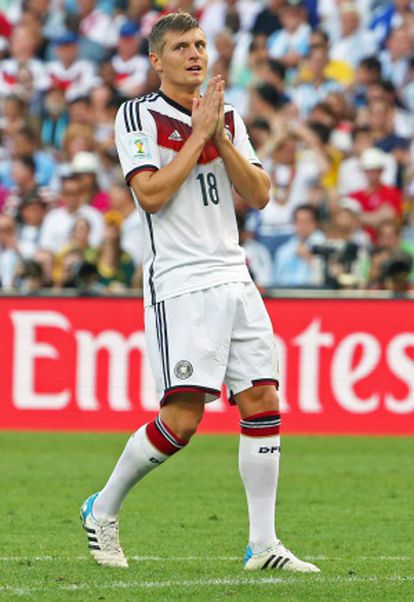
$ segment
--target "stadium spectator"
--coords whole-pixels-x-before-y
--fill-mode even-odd
[[[72,259],[76,256],[80,263],[84,261],[91,263],[95,263],[97,258],[97,249],[91,245],[90,241],[91,229],[91,223],[84,217],[78,217],[74,223],[71,231],[69,241],[60,248],[55,255],[53,274],[53,279],[54,283],[65,288],[68,280],[67,275],[67,270],[70,263],[71,265],[71,259],[65,260],[69,254]]]
[[[41,141],[45,148],[54,152],[59,151],[62,147],[64,138],[69,119],[65,99],[64,91],[60,88],[51,87],[47,92],[44,101],[44,106],[41,115]]]
[[[54,39],[54,47],[57,60],[49,62],[46,67],[51,86],[63,90],[67,101],[70,101],[82,96],[87,96],[90,92],[95,82],[95,68],[91,61],[83,59],[78,59],[78,35],[72,31],[67,31]]]
[[[5,200],[3,206],[2,211],[8,215],[17,216],[20,207],[25,198],[33,193],[40,194],[45,201],[50,201],[50,196],[46,189],[38,187],[35,176],[35,163],[32,155],[23,155],[15,157],[11,161],[11,167],[10,171],[11,179],[13,183]]]
[[[74,155],[71,166],[73,173],[77,175],[80,188],[80,195],[82,204],[91,206],[102,212],[106,212],[109,208],[109,197],[108,193],[100,188],[98,180],[98,176],[100,171],[100,167],[99,160],[96,154],[86,151],[80,151]]]
[[[351,197],[356,199],[360,204],[362,209],[361,220],[374,242],[377,237],[377,230],[381,222],[387,219],[399,219],[403,209],[402,204],[403,200],[400,190],[395,187],[385,185],[381,183],[381,175],[384,168],[384,152],[376,148],[368,148],[362,152],[360,159],[361,166],[366,175],[368,183],[364,189],[351,193]]]
[[[374,33],[380,46],[384,46],[390,35],[393,29],[403,26],[405,24],[407,16],[410,15],[411,11],[412,0],[394,0],[393,2],[381,3],[377,9],[373,14],[371,20],[370,28]]]
[[[259,83],[251,90],[250,97],[250,101],[248,111],[249,118],[253,120],[257,118],[264,118],[270,123],[273,130],[277,131],[279,123],[286,122],[289,112],[290,99],[284,94],[276,89],[273,85],[266,83]],[[296,110],[293,111],[296,115]]]
[[[246,255],[246,261],[251,277],[261,292],[264,292],[266,288],[270,288],[273,283],[273,267],[272,258],[268,250],[264,245],[254,238],[253,233],[245,229],[244,223],[246,218],[243,215],[237,214],[238,225],[240,236],[240,243]]]
[[[57,185],[56,179],[57,165],[56,161],[51,153],[47,150],[41,147],[40,140],[38,132],[29,127],[24,127],[17,130],[12,136],[10,140],[12,147],[12,156],[18,157],[21,156],[29,156],[33,158],[35,166],[35,179],[38,186],[46,187],[52,190],[56,189]],[[12,174],[8,175],[7,168],[4,177],[4,184],[12,186],[14,183]]]
[[[383,264],[381,278],[383,288],[392,292],[396,295],[404,295],[411,290],[413,290],[413,286],[410,283],[410,274],[412,271],[413,261],[410,255],[399,250],[398,252],[392,253],[389,259]]]
[[[344,197],[355,191],[366,188],[368,183],[366,174],[361,165],[360,158],[363,151],[373,146],[374,139],[370,130],[368,127],[356,127],[352,133],[352,151],[350,155],[344,158],[339,167],[338,180],[338,193]],[[381,174],[381,183],[391,186],[395,186],[397,179],[397,163],[392,154],[384,153],[383,158],[384,165]]]
[[[412,45],[412,41],[409,30],[407,26],[401,26],[401,27],[393,29],[386,43],[386,49],[382,50],[379,56],[382,69],[382,78],[391,81],[394,85],[396,89],[400,89],[403,85],[409,69],[409,61]]]
[[[119,214],[120,218],[120,245],[123,251],[127,253],[133,260],[136,267],[141,266],[143,259],[143,250],[142,227],[141,219],[139,213],[136,208],[129,188],[126,184],[118,182],[111,187],[110,192],[110,204],[111,210]]]
[[[238,2],[234,0],[217,0],[217,1],[206,5],[203,11],[200,19],[200,23],[205,33],[210,46],[213,46],[215,35],[226,28],[230,29],[235,35],[238,32],[248,32],[251,28],[258,13],[261,8],[260,4],[252,0],[239,0]]]
[[[70,124],[90,125],[93,120],[93,115],[92,110],[91,101],[89,96],[82,96],[78,97],[67,103]]]
[[[114,120],[116,112],[119,106],[119,102],[114,95],[114,90],[108,86],[103,84],[93,88],[90,95],[91,101],[91,105],[94,118],[94,138],[97,148],[101,153],[115,151],[114,132]]]
[[[16,236],[17,240],[17,248],[21,256],[25,259],[32,259],[38,247],[41,227],[46,214],[47,205],[41,195],[36,190],[25,196],[19,208],[18,217],[18,223]]]
[[[319,25],[327,34],[332,44],[341,38],[341,25],[340,10],[342,4],[346,3],[348,4],[347,0],[338,1],[326,0],[317,0],[317,12],[319,19]],[[358,0],[359,15],[361,19],[361,27],[366,29],[371,18],[371,8],[372,0]]]
[[[269,37],[268,44],[269,56],[280,60],[289,70],[291,78],[300,61],[308,52],[310,34],[311,30],[309,25],[306,21],[306,15],[304,9],[304,3],[299,0],[286,0],[280,11],[280,19],[282,24],[282,28],[274,33]]]
[[[2,106],[2,114],[0,118],[0,127],[2,135],[7,138],[13,135],[14,133],[27,125],[28,117],[28,109],[24,100],[24,99],[14,94],[10,94],[3,99]]]
[[[109,218],[107,222],[103,239],[98,251],[98,255],[96,264],[99,277],[98,283],[103,287],[115,291],[119,291],[132,286],[135,270],[135,266],[132,258],[121,248],[121,238],[119,226]]]
[[[361,227],[361,216],[362,210],[360,204],[355,199],[348,197],[342,197],[332,213],[332,217],[327,228],[325,247],[322,247],[321,252],[325,262],[325,286],[336,288],[360,288],[364,286],[369,252],[371,248],[371,239]]]
[[[378,84],[381,80],[382,73],[381,70],[381,63],[376,56],[369,56],[362,59],[359,63],[356,70],[355,81],[351,84],[352,104],[358,108],[366,106],[368,101],[367,98],[368,88],[373,84]]]
[[[283,5],[285,0],[266,0],[266,1],[263,7],[256,16],[251,30],[252,36],[263,35],[267,37],[282,28],[282,25],[279,16],[279,12]]]
[[[317,287],[323,285],[323,278],[321,261],[313,252],[313,247],[324,243],[326,237],[318,228],[317,211],[310,205],[299,205],[294,212],[294,235],[276,250],[274,261],[273,285],[284,287]]]
[[[46,216],[41,229],[39,244],[39,249],[47,251],[53,254],[59,251],[63,245],[68,243],[70,239],[72,228],[78,217],[84,217],[91,223],[91,231],[90,238],[91,246],[98,247],[103,237],[104,223],[101,212],[87,204],[82,204],[81,195],[81,185],[78,176],[72,175],[62,179],[62,183],[61,196],[62,206],[51,210]]]
[[[377,234],[377,246],[387,250],[394,254],[398,252],[403,252],[409,255],[412,261],[412,268],[410,274],[410,280],[414,283],[414,242],[401,238],[401,228],[395,220],[385,220],[379,224]]]
[[[73,123],[68,126],[63,141],[62,158],[66,163],[68,170],[70,170],[70,166],[76,154],[83,151],[92,152],[95,146],[94,132],[93,128],[90,124],[86,125],[86,124]]]
[[[271,128],[269,122],[263,117],[258,117],[250,121],[248,130],[250,139],[260,159],[264,159],[269,148],[271,143]]]
[[[371,132],[374,145],[386,153],[392,154],[400,165],[407,163],[409,158],[409,142],[410,128],[412,133],[412,124],[403,117],[396,109],[387,98],[379,98],[369,102],[367,109],[367,124]],[[401,183],[401,173],[399,173],[400,179],[396,182]]]
[[[79,57],[93,61],[101,61],[109,56],[109,52],[115,48],[117,43],[119,30],[126,17],[112,18],[97,6],[97,0],[77,0],[80,20],[79,27],[80,40],[79,49]]]
[[[127,21],[122,26],[120,30],[117,48],[117,52],[112,59],[112,64],[115,74],[116,89],[121,97],[134,97],[139,96],[144,92],[149,63],[148,58],[139,52],[142,43],[142,39],[138,25],[133,21]]]
[[[38,294],[45,286],[43,270],[42,265],[38,262],[31,259],[22,259],[16,267],[14,277],[13,286],[19,293],[32,296]]]
[[[314,106],[319,102],[323,101],[330,92],[341,90],[340,84],[336,81],[326,77],[325,72],[328,62],[328,58],[327,54],[323,48],[313,46],[310,49],[307,59],[307,67],[309,71],[309,78],[295,87],[292,96],[292,100],[297,106],[300,114],[302,118],[306,118]]]
[[[20,260],[20,256],[17,249],[16,232],[16,222],[11,216],[0,214],[0,289],[7,290],[11,289],[13,286],[15,272]]]
[[[374,55],[378,49],[375,37],[373,33],[362,28],[360,11],[358,5],[353,2],[344,2],[339,4],[339,11],[341,35],[339,39],[332,44],[330,55],[332,59],[347,62],[351,67],[356,68],[361,60],[366,57]]]
[[[31,27],[20,25],[16,25],[13,30],[10,41],[10,58],[4,60],[0,62],[0,96],[6,96],[12,94],[22,95],[31,100],[34,93],[40,93],[45,91],[49,85],[49,81],[44,64],[42,61],[35,57],[36,49],[38,41]]]
[[[323,72],[325,78],[336,81],[343,86],[348,86],[354,81],[355,75],[354,69],[345,61],[335,60],[331,59],[329,55],[330,48],[329,37],[324,30],[319,28],[312,31],[309,38],[309,52],[313,49],[318,49],[324,53],[326,57],[326,63]],[[309,81],[312,76],[306,57],[305,56],[300,65],[297,80],[299,83]]]

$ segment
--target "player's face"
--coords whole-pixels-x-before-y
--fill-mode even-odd
[[[205,78],[207,68],[208,58],[206,40],[204,32],[199,28],[194,28],[186,32],[167,32],[164,37],[164,45],[162,50],[159,55],[152,53],[151,58],[154,67],[160,76],[162,83],[167,83],[176,87],[196,88],[200,87]]]

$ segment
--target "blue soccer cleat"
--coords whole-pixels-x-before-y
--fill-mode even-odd
[[[99,493],[95,493],[86,500],[82,505],[80,511],[80,516],[84,530],[85,530],[88,538],[89,550],[95,561],[100,565],[116,567],[128,567],[128,563],[120,545],[119,538],[119,524],[117,519],[102,522],[95,519],[92,512],[93,504]]]

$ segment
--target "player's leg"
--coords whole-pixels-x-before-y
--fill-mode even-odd
[[[185,447],[196,430],[204,412],[204,393],[178,393],[170,396],[167,404],[162,407],[159,415],[154,421],[140,427],[130,438],[114,470],[105,486],[94,501],[94,515],[98,520],[114,518],[118,515],[123,501],[128,493],[135,484],[148,473]]]
[[[154,421],[144,425],[133,434],[128,441],[121,456],[103,489],[86,500],[81,509],[83,524],[88,535],[90,552],[99,564],[118,566],[127,566],[127,562],[119,543],[118,524],[118,515],[124,500],[132,488],[146,475],[186,446],[196,431],[204,413],[205,393],[176,393],[169,396],[168,403],[161,408],[160,414]]]
[[[277,541],[275,529],[275,508],[279,470],[280,448],[280,437],[279,432],[280,420],[278,399],[275,386],[265,385],[250,388],[236,395],[235,399],[240,413],[240,422],[241,432],[239,444],[239,469],[247,499],[249,519],[249,546],[254,553],[264,550]]]
[[[249,517],[249,544],[244,564],[247,570],[274,568],[307,572],[318,570],[315,566],[301,561],[285,548],[277,538],[275,528],[275,510],[280,458],[280,439],[279,430],[280,424],[279,403],[276,389],[278,376],[277,369],[277,357],[272,326],[262,300],[256,288],[252,285],[245,285],[239,293],[238,310],[235,318],[226,377],[226,381],[232,401],[237,403],[241,419],[240,423],[241,429],[239,452],[239,467],[246,494]]]
[[[280,420],[278,400],[275,386],[256,386],[235,395],[241,418],[241,431],[239,453],[239,467],[247,498],[249,518],[249,543],[245,558],[245,570],[280,569],[301,572],[316,572],[320,570],[313,564],[300,560],[277,539],[275,527],[275,514],[280,455],[280,439],[279,430]]]

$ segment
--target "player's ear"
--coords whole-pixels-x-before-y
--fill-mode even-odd
[[[161,73],[162,72],[161,59],[156,53],[150,51],[149,55],[149,59],[152,66],[157,73]]]

